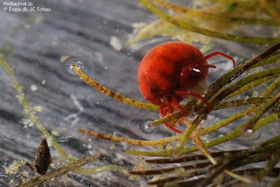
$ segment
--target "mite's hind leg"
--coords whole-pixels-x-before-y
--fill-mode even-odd
[[[173,104],[169,103],[167,104],[163,104],[161,105],[159,110],[160,112],[160,116],[163,117],[164,117],[173,113],[173,107],[171,105]],[[174,127],[178,124],[179,124],[178,121],[172,126],[170,122],[167,122],[163,124],[170,129],[172,131],[176,133],[182,134],[184,132]]]

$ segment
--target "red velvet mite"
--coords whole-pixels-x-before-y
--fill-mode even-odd
[[[233,58],[221,52],[214,52],[205,56],[195,47],[189,44],[181,42],[167,42],[157,46],[152,49],[145,55],[140,63],[138,70],[138,78],[139,88],[141,93],[145,99],[152,103],[160,106],[160,114],[162,117],[172,113],[175,109],[181,111],[184,115],[188,115],[186,111],[179,104],[183,99],[184,97],[189,96],[195,97],[201,100],[206,104],[209,111],[211,110],[211,107],[207,100],[199,93],[193,90],[207,77],[209,68],[215,68],[215,66],[207,64],[207,59],[217,55],[220,55],[231,60],[233,64],[235,68],[235,62]],[[170,126],[169,123],[164,124],[177,133],[182,133],[182,131]]]

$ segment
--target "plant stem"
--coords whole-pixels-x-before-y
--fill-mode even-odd
[[[235,41],[244,43],[261,44],[272,44],[280,42],[280,38],[261,38],[253,37],[241,36],[230,34],[217,32],[197,27],[172,17],[167,14],[159,9],[147,0],[140,0],[141,3],[148,9],[162,19],[177,26],[193,32],[205,35],[222,39]]]

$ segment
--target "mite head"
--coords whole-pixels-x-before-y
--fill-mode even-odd
[[[185,67],[181,68],[181,72],[179,73],[180,87],[181,90],[189,90],[199,84],[199,82],[204,81],[206,78],[208,74],[209,65],[205,59],[201,58],[202,59],[198,59],[192,63],[186,63]]]

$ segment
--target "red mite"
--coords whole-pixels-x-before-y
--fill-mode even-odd
[[[145,55],[140,63],[138,70],[138,81],[140,90],[145,99],[154,104],[160,106],[160,115],[163,117],[170,114],[175,110],[178,110],[187,117],[187,113],[179,103],[187,96],[195,97],[203,101],[207,106],[208,111],[211,111],[211,106],[207,100],[198,92],[194,91],[197,86],[207,78],[209,68],[216,68],[216,66],[207,64],[207,59],[217,55],[220,55],[231,60],[233,64],[235,68],[235,62],[233,58],[221,52],[214,52],[205,56],[195,47],[189,44],[181,42],[167,42],[157,46],[152,49]],[[169,123],[164,124],[176,133],[183,133],[181,130],[171,127]]]

